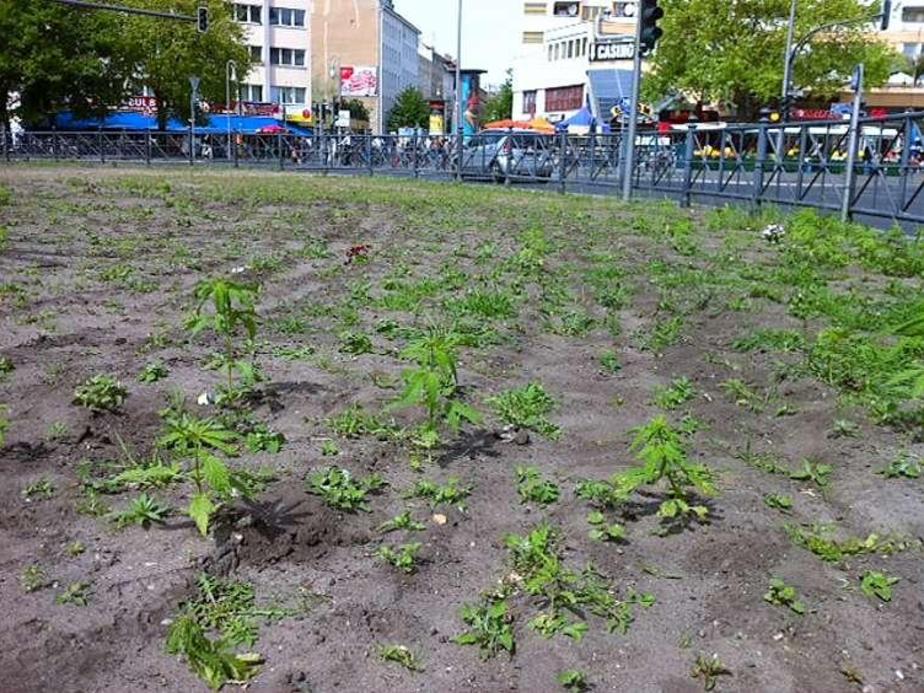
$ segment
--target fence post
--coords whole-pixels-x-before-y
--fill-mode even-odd
[[[152,152],[152,148],[151,143],[152,135],[150,131],[145,131],[145,157],[146,163],[149,167],[151,164]]]
[[[567,132],[563,130],[560,134],[559,141],[559,169],[558,173],[559,179],[559,192],[563,195],[566,191],[567,157],[568,151],[568,143]]]
[[[101,163],[105,163],[104,142],[103,133],[101,129],[98,132],[98,138],[97,136]]]
[[[415,129],[413,140],[413,157],[412,161],[414,176],[415,180],[419,177],[418,162],[418,150],[419,144],[418,137],[418,133]]]
[[[366,156],[369,176],[372,177],[374,174],[373,149],[373,144],[371,131],[365,135],[365,140]]]
[[[770,110],[765,108],[760,111],[761,116],[759,121],[758,134],[758,140],[754,172],[753,188],[751,200],[752,211],[757,212],[760,208],[763,189],[764,177],[764,171],[768,155],[768,132],[770,120],[769,116]]]
[[[0,124],[0,146],[2,146],[3,157],[5,161],[10,162],[10,150],[7,143],[7,130],[4,124]]]
[[[900,203],[897,211],[904,211],[907,197],[908,178],[911,172],[910,165],[910,150],[914,135],[913,121],[910,115],[914,109],[907,109],[904,116],[904,125],[902,139],[902,145],[899,174],[901,177],[901,188]]]
[[[277,135],[278,164],[278,170],[281,171],[284,169],[284,165],[283,144],[282,132],[278,132]]]
[[[238,132],[235,136],[235,140],[233,150],[234,166],[236,169],[239,168],[239,163],[240,147],[238,139],[239,137],[242,144],[243,140],[243,135]]]
[[[684,170],[682,194],[680,204],[681,207],[690,207],[692,198],[691,191],[692,187],[693,167],[696,125],[696,121],[695,117],[691,117],[688,123],[684,144]]]
[[[53,158],[56,163],[59,159],[58,150],[58,138],[57,131],[53,128],[52,135],[52,142]]]
[[[844,192],[842,201],[841,220],[845,222],[852,220],[852,210],[856,176],[856,159],[858,152],[860,131],[861,127],[859,120],[863,96],[864,66],[861,62],[856,69],[854,76],[854,98],[849,130],[848,140],[849,144]]]

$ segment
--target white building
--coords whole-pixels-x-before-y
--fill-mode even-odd
[[[244,26],[246,37],[255,64],[249,75],[239,75],[241,101],[285,104],[289,113],[296,114],[311,108],[311,35],[310,26],[311,0],[243,0],[234,4],[235,18]]]
[[[568,117],[589,102],[594,113],[601,121],[609,119],[608,112],[626,96],[631,85],[632,53],[625,42],[635,36],[634,2],[606,0],[583,0],[533,1],[524,2],[521,19],[520,50],[515,60],[513,72],[513,119],[526,120],[539,116],[555,122]]]

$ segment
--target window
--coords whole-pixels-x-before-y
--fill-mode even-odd
[[[582,19],[585,21],[591,21],[595,20],[601,13],[603,8],[597,7],[592,7],[584,6],[582,9]]]
[[[543,32],[539,31],[528,31],[523,32],[522,39],[523,44],[539,44],[543,42]]]
[[[275,26],[305,27],[305,11],[287,8],[274,8],[269,9],[269,24]]]
[[[555,42],[554,47],[554,60],[559,60],[560,56],[560,44]]]
[[[586,37],[582,39],[581,45],[581,49],[580,54],[583,56],[587,56],[588,40]]]
[[[912,59],[917,57],[921,51],[921,45],[916,43],[904,43],[902,46],[902,53],[907,57]]]
[[[546,11],[546,2],[524,2],[524,14],[529,15],[545,15]]]
[[[261,64],[263,62],[262,53],[262,47],[258,46],[249,46],[250,56],[252,61],[257,64]]]
[[[550,44],[548,47],[548,60],[551,61],[553,60],[554,48],[554,46]]]
[[[553,8],[553,15],[559,17],[569,17],[578,18],[580,11],[580,2],[572,1],[568,1],[564,2],[555,2]]]
[[[242,84],[240,87],[240,100],[247,102],[263,102],[263,86],[261,85]]]
[[[574,57],[574,41],[568,41],[567,44],[567,58],[571,58]]]
[[[273,103],[294,104],[305,104],[306,89],[299,87],[271,87],[271,99]]]
[[[303,67],[305,64],[305,50],[298,49],[278,48],[270,48],[270,61],[271,65],[277,65]]]
[[[537,90],[523,91],[523,112],[532,115],[536,114]]]
[[[566,87],[546,89],[546,111],[567,111],[580,109],[583,104],[584,90],[583,85],[575,85]]]
[[[906,23],[924,23],[924,6],[917,6],[915,7],[904,7],[902,10],[902,21]]]
[[[241,4],[234,4],[235,18],[240,22],[247,23],[260,24],[262,23],[261,12],[261,7],[253,5]]]

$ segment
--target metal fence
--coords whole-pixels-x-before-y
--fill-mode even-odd
[[[861,119],[856,125],[854,167],[848,166],[852,127],[845,121],[773,125],[766,119],[757,124],[719,126],[694,124],[665,133],[641,131],[635,141],[636,153],[632,176],[635,193],[676,198],[681,204],[735,201],[756,208],[766,204],[811,207],[912,227],[924,221],[924,143],[921,139],[924,112],[913,112],[882,119]],[[59,132],[26,132],[14,139],[2,137],[2,158],[6,161],[54,160],[59,161],[134,162],[148,165],[183,162],[198,166],[268,167],[283,170],[324,172],[335,174],[392,175],[436,179],[460,178],[510,184],[541,185],[557,191],[616,194],[622,179],[625,141],[622,134],[546,135],[501,132],[467,141],[460,154],[452,138],[322,134],[210,135],[163,133]]]

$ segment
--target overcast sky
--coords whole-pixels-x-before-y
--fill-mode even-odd
[[[519,15],[523,3],[510,0],[463,0],[463,69],[488,69],[487,84],[500,84],[504,79],[506,69],[511,66],[518,45]],[[396,9],[420,29],[422,39],[428,44],[433,43],[439,52],[455,56],[457,43],[456,32],[457,0],[394,0]]]

